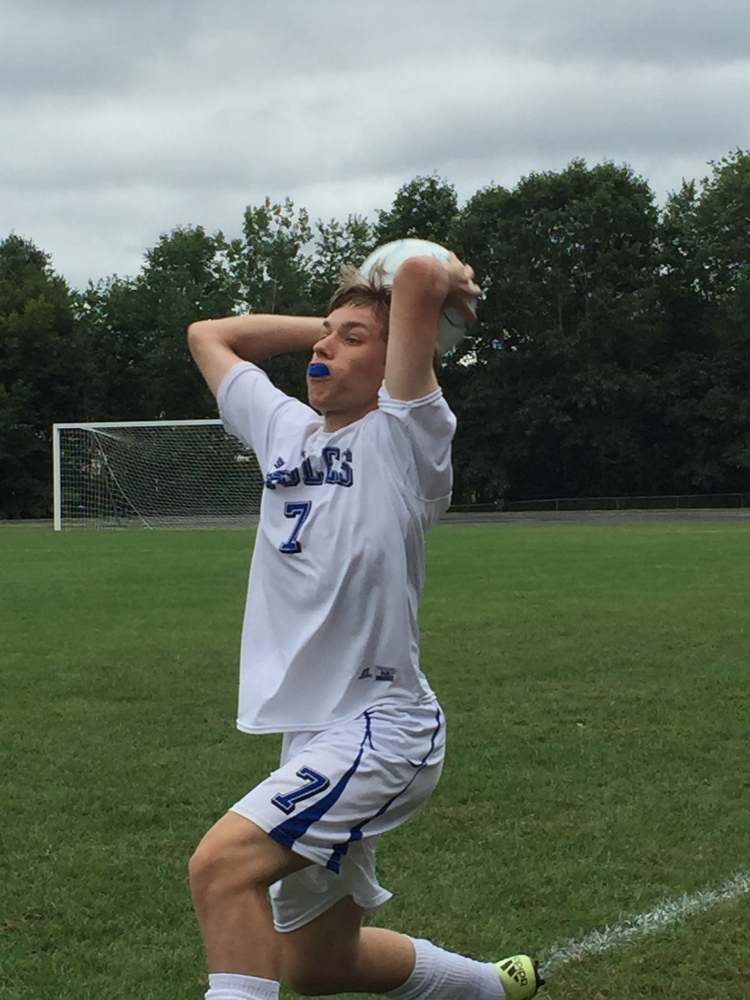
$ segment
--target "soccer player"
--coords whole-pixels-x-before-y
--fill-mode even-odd
[[[534,963],[525,955],[494,964],[476,961],[390,930],[362,926],[365,917],[391,897],[376,878],[375,851],[379,837],[417,812],[437,783],[443,763],[445,726],[441,708],[420,668],[417,611],[424,578],[424,532],[448,507],[452,482],[450,450],[456,423],[438,385],[433,364],[440,314],[450,304],[474,319],[469,302],[479,293],[472,270],[452,254],[446,263],[431,257],[411,257],[398,268],[391,288],[369,280],[350,280],[335,293],[327,318],[249,315],[193,323],[188,330],[191,351],[217,401],[226,429],[254,449],[266,482],[252,563],[242,638],[238,727],[246,733],[283,733],[280,767],[235,804],[205,835],[190,862],[191,889],[210,967],[207,1000],[278,1000],[280,978],[299,994],[374,993],[399,1000],[528,1000],[541,984]],[[308,406],[276,389],[256,363],[274,354],[309,348]]]

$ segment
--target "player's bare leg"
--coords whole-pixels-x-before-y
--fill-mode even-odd
[[[229,812],[216,823],[203,838],[190,861],[190,877],[193,900],[207,955],[209,972],[231,972],[278,981],[281,971],[281,950],[267,898],[268,887],[277,880],[307,866],[309,862],[276,842],[255,824],[238,814]]]
[[[531,961],[525,955],[497,964],[482,962],[444,950],[425,940],[415,940],[387,929],[361,927],[364,911],[350,897],[346,897],[315,920],[295,931],[281,935],[283,978],[297,993],[316,996],[348,992],[381,994],[393,1000],[528,1000],[535,995],[541,983]],[[510,972],[499,967],[509,964]]]
[[[276,998],[281,977],[302,995],[327,995],[344,992],[381,993],[394,1000],[527,1000],[535,994],[539,981],[530,966],[525,981],[518,982],[494,965],[447,952],[428,941],[416,939],[382,928],[362,928],[364,911],[349,895],[303,927],[283,934],[275,931],[266,893],[270,884],[307,866],[309,862],[278,843],[251,821],[231,811],[214,825],[200,843],[190,863],[191,889],[208,959],[210,977],[233,980],[230,989],[209,990],[208,997]]]
[[[296,930],[282,934],[283,977],[293,990],[304,995],[327,995],[345,992],[356,992],[382,994],[390,992],[405,983],[414,969],[415,951],[412,941],[404,935],[386,929],[361,927],[365,911],[348,895],[311,922]]]

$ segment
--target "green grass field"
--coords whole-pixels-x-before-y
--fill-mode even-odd
[[[428,539],[428,580],[422,609],[423,663],[449,715],[449,757],[442,784],[424,812],[381,844],[381,881],[396,893],[378,921],[482,958],[498,958],[519,949],[545,950],[750,870],[750,627],[750,527],[738,522],[664,525],[440,526]],[[233,729],[239,634],[251,538],[240,531],[63,533],[20,527],[0,527],[0,733],[3,822],[0,864],[0,998],[6,1000],[199,1000],[205,983],[201,947],[189,900],[186,860],[206,827],[275,763],[277,738],[241,736]],[[563,965],[545,991],[550,1000],[631,1000],[637,998],[745,1000],[750,993],[750,898],[746,895],[627,945]]]

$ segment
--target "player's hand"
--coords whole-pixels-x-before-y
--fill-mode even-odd
[[[455,253],[451,252],[445,265],[449,280],[449,291],[445,301],[445,306],[457,309],[468,322],[473,323],[477,319],[475,307],[476,300],[482,295],[482,288],[474,281],[475,273],[472,267],[461,262]]]

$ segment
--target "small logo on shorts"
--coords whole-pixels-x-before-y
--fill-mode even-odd
[[[371,667],[365,667],[359,676],[359,680],[373,679],[377,681],[392,682],[396,676],[396,669],[387,667],[374,667],[375,673]]]
[[[376,681],[380,681],[391,682],[395,679],[396,673],[395,669],[384,667],[378,667],[376,677],[375,676]]]

